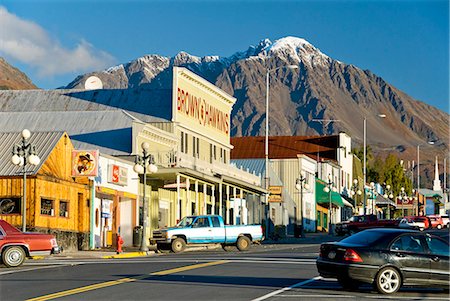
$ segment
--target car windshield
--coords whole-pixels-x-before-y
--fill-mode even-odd
[[[385,234],[381,232],[373,231],[362,231],[346,238],[340,241],[340,243],[355,244],[355,245],[368,246],[372,245],[374,243],[384,236],[385,236]]]
[[[196,217],[185,217],[175,226],[178,227],[187,227],[191,225],[195,218]]]

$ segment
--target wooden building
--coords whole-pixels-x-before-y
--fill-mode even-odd
[[[57,237],[58,243],[66,249],[87,249],[89,244],[89,209],[91,197],[88,177],[72,177],[71,173],[73,144],[66,132],[38,132],[32,133],[28,141],[35,146],[37,154],[40,158],[40,162],[37,166],[26,164],[26,230],[51,233]],[[14,165],[11,161],[13,146],[19,144],[22,138],[20,133],[0,133],[0,218],[20,228],[22,224],[23,167]]]

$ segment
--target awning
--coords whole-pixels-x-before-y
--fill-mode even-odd
[[[390,205],[396,207],[397,207],[397,204],[392,200],[386,198],[380,195],[377,195],[375,200],[375,204],[378,205]]]
[[[316,179],[316,191],[315,189],[316,195],[316,203],[324,205],[329,205],[330,199],[329,191],[328,193],[323,190],[326,186],[325,182],[322,181],[318,179]],[[343,207],[344,205],[343,199],[339,193],[332,191],[331,192],[331,203],[339,207]]]

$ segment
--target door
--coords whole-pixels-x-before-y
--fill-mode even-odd
[[[450,251],[449,248],[449,244],[444,241],[426,234],[425,239],[428,247],[430,251],[429,257],[430,265],[430,282],[433,284],[439,284],[444,285],[450,283],[449,259],[449,255]]]
[[[390,248],[390,251],[395,264],[401,269],[404,277],[403,281],[407,286],[408,283],[425,285],[429,283],[430,269],[430,263],[429,256],[426,252],[426,249],[420,235],[414,234],[404,234],[397,238],[392,244]]]
[[[191,227],[192,227],[189,232],[188,238],[188,242],[197,243],[208,243],[212,242],[212,226],[211,228],[209,217],[205,216],[203,217],[199,217],[192,223]]]
[[[212,242],[221,243],[225,242],[225,238],[226,234],[225,233],[225,229],[224,225],[221,225],[220,221],[218,216],[212,216],[210,217],[212,226],[211,230],[211,238]]]
[[[120,205],[120,234],[124,242],[123,246],[132,246],[133,242],[132,239],[133,233],[133,229],[132,224],[133,218],[132,201],[131,199],[121,198],[119,203]]]

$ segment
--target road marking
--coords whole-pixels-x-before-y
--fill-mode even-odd
[[[196,269],[216,265],[228,263],[230,261],[224,260],[220,260],[222,261],[217,261],[198,264],[186,266],[178,268],[171,269],[138,276],[131,278],[124,278],[116,280],[104,282],[64,291],[51,294],[29,299],[26,301],[39,301],[50,300],[80,293],[98,289],[121,284],[132,282],[139,280],[145,279],[149,276],[161,276]]]
[[[253,301],[261,301],[290,290],[315,281],[323,279],[321,276],[318,276],[311,279],[301,282],[300,282],[289,287],[286,287],[282,289],[275,291],[260,297],[252,300]]]
[[[287,298],[291,297],[296,298],[355,298],[358,296],[344,295],[330,295],[314,294],[308,295],[304,294],[306,295],[279,295],[276,297],[283,297]]]

